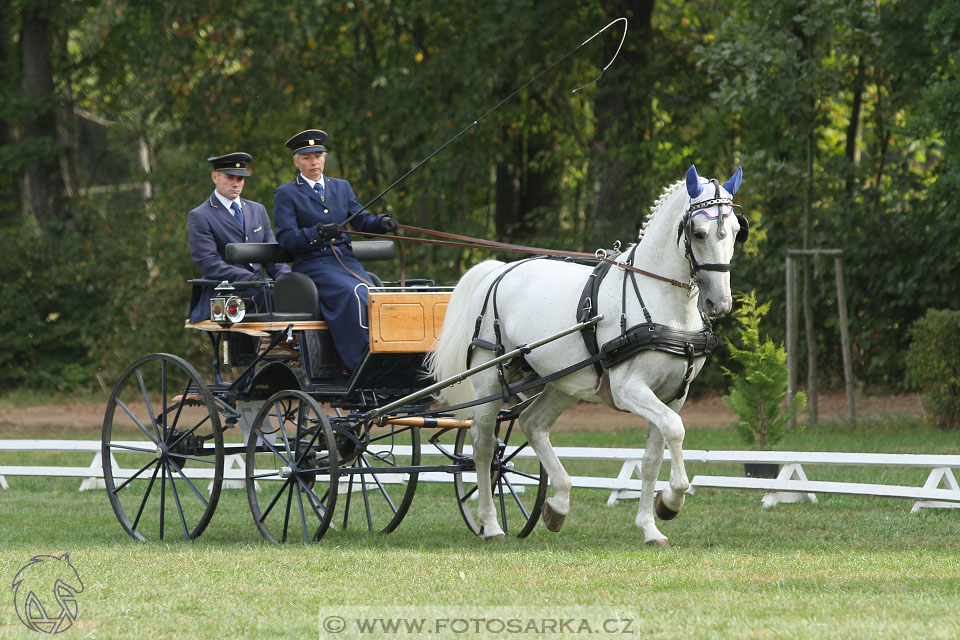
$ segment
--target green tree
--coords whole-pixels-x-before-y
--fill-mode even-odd
[[[747,444],[756,444],[761,451],[775,445],[785,436],[787,422],[802,411],[806,404],[806,394],[798,392],[787,406],[781,406],[787,395],[787,379],[786,352],[782,344],[777,344],[769,338],[761,340],[759,326],[762,319],[770,309],[770,302],[758,306],[755,292],[738,296],[739,307],[734,313],[738,326],[738,331],[742,347],[737,347],[730,339],[726,340],[731,359],[742,369],[736,373],[726,367],[722,367],[724,374],[729,377],[732,383],[729,393],[722,398],[723,404],[736,413],[739,418],[735,425],[738,432]]]

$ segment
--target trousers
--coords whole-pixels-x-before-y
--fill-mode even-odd
[[[315,257],[293,264],[293,271],[304,273],[312,279],[317,286],[322,317],[329,325],[335,348],[345,370],[351,371],[358,365],[366,351],[369,341],[367,313],[368,291],[367,285],[345,270],[344,266],[369,282],[370,278],[362,266],[351,254],[345,252],[340,256],[343,266],[333,254]]]

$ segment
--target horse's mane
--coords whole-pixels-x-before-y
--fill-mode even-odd
[[[672,184],[665,187],[655,201],[650,211],[644,219],[639,232],[638,241],[642,240],[647,229],[670,196],[686,183],[681,179]]]

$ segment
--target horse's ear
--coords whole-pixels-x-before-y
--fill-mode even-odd
[[[691,198],[697,198],[702,192],[703,188],[700,182],[695,166],[693,163],[686,173],[686,183],[688,194]]]
[[[742,180],[742,167],[739,167],[733,175],[727,182],[723,184],[723,188],[733,196],[739,188]]]

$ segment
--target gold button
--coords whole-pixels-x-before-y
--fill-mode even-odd
[[[236,168],[240,168],[241,166],[241,164],[240,163],[236,163]]]
[[[312,145],[314,144],[314,140],[312,139],[311,139],[308,141],[308,145]]]

